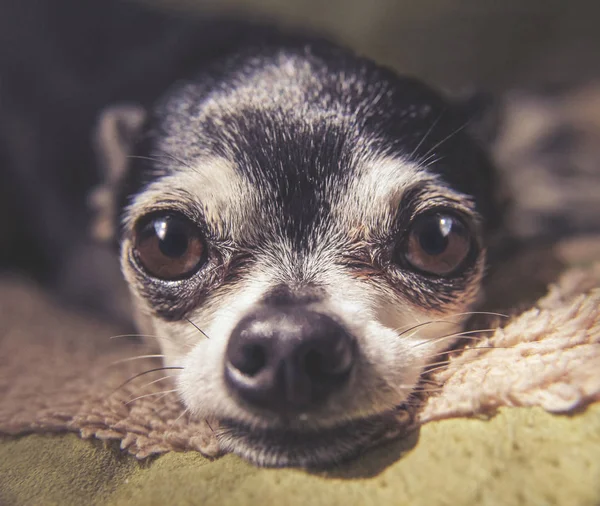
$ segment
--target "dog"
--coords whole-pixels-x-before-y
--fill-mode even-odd
[[[415,397],[422,373],[460,337],[460,326],[480,296],[486,261],[486,239],[499,223],[494,168],[484,150],[467,132],[465,117],[449,101],[414,78],[404,77],[334,44],[309,37],[241,46],[172,85],[151,108],[123,104],[106,108],[97,126],[97,148],[107,173],[106,184],[94,195],[98,234],[117,238],[122,269],[131,293],[139,331],[159,336],[165,367],[177,370],[176,389],[186,409],[194,416],[218,424],[220,446],[260,466],[324,466],[351,458],[393,431],[396,413]]]

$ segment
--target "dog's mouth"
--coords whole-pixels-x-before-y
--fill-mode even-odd
[[[257,429],[238,421],[230,419],[221,420],[219,424],[220,428],[216,433],[222,450],[233,453],[257,465],[268,467],[295,467],[318,468],[340,463],[356,457],[367,449],[385,441],[396,438],[408,432],[412,427],[412,415],[406,410],[399,409],[395,411],[351,421],[323,429],[309,429],[305,430],[281,428]]]

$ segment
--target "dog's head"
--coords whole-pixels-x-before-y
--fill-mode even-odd
[[[131,154],[121,189],[120,242],[122,268],[134,296],[141,328],[160,337],[167,366],[181,367],[176,386],[187,409],[195,416],[220,422],[222,446],[262,465],[304,465],[329,463],[355,453],[387,430],[394,411],[413,395],[423,369],[450,345],[466,312],[478,297],[484,265],[484,230],[493,213],[490,166],[483,152],[466,136],[464,120],[437,94],[413,79],[401,78],[375,64],[332,46],[306,46],[294,48],[260,48],[233,56],[171,89],[146,119],[132,151],[127,143],[113,142],[112,164],[119,167]],[[114,109],[105,114],[99,137],[121,139],[141,117]]]

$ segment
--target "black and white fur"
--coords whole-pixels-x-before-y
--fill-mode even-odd
[[[220,426],[220,445],[257,464],[271,466],[328,464],[353,456],[394,428],[394,412],[410,400],[426,366],[451,345],[458,325],[479,297],[485,263],[486,233],[495,224],[494,179],[489,160],[467,133],[464,119],[443,98],[415,79],[400,77],[364,58],[325,42],[309,39],[244,46],[174,85],[151,110],[117,106],[106,111],[99,127],[100,148],[111,165],[117,166],[111,184],[118,192],[99,201],[116,206],[122,269],[132,292],[138,325],[142,332],[160,336],[166,366],[178,367],[177,391],[190,414]],[[326,402],[292,413],[262,409],[240,400],[226,383],[224,373],[227,346],[233,331],[246,316],[267,305],[293,312],[301,306],[328,317],[348,333],[356,347],[350,378]],[[135,259],[136,224],[150,215],[166,210],[182,214],[202,231],[207,250],[205,264],[190,277],[169,282],[149,275]],[[440,210],[461,216],[472,234],[470,252],[458,271],[438,276],[417,271],[401,259],[408,233],[416,217]],[[436,320],[407,332],[403,330]]]

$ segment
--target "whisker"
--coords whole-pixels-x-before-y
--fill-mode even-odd
[[[506,318],[510,317],[507,315],[495,312],[475,311],[456,313],[448,316],[447,319],[441,320],[430,320],[426,322],[422,322],[406,329],[407,325],[394,329],[396,332],[402,329],[405,329],[397,336],[400,337],[409,332],[416,329],[430,324],[439,323],[455,324],[456,325],[460,324],[460,322],[455,322],[448,320],[451,318],[455,318],[461,316],[484,315],[496,316]]]
[[[451,350],[447,350],[438,354],[431,355],[430,357],[434,357],[438,355],[441,355],[445,353],[458,353],[455,358],[456,359],[460,358],[464,352],[468,351],[492,349],[499,349],[505,350],[514,349],[514,347],[508,346],[494,346],[496,345],[488,346],[480,346],[476,345],[472,347],[466,347],[461,349]]]
[[[138,159],[151,161],[161,163],[165,163],[165,158],[170,159],[184,167],[191,169],[195,169],[191,165],[183,160],[176,157],[172,153],[160,152],[161,157],[155,156],[128,155],[127,154],[127,158],[134,159]]]
[[[428,374],[438,370],[443,369],[453,361],[449,359],[446,364],[440,362],[438,367],[435,367],[430,369],[426,367],[423,372],[423,374]],[[512,349],[512,347],[485,346],[478,346],[471,348],[466,348],[465,351],[475,350],[496,349]],[[473,357],[472,361],[476,361],[478,357]],[[435,363],[430,365],[436,365]],[[459,356],[457,359],[461,358]]]
[[[413,323],[409,323],[401,326],[394,329],[392,330],[396,332],[397,332],[412,326],[416,324]],[[426,323],[424,322],[418,322],[421,323]],[[412,329],[408,329],[409,331]]]
[[[497,346],[475,346],[471,348],[465,348],[465,351],[477,350],[486,349],[506,349],[506,350],[510,349],[514,349],[514,347],[509,346],[505,347]]]
[[[415,364],[406,368],[408,370],[413,369],[417,369],[422,367],[425,369],[430,366],[433,365],[440,363],[439,360],[438,362],[426,363],[423,365],[419,364]],[[442,352],[433,354],[426,357],[425,356],[426,360],[430,360],[435,358],[441,356],[448,354],[450,352],[447,350]]]
[[[484,349],[511,349],[511,347],[506,347],[491,345],[493,346],[479,346],[475,345],[477,346],[452,349],[448,349],[428,355],[426,358],[429,359],[448,354],[456,354],[456,358],[459,358],[464,351]],[[474,338],[473,341],[477,341],[477,338]]]
[[[441,361],[430,363],[428,363],[425,367],[424,372],[427,372],[429,367],[433,366],[446,365],[450,363],[450,362],[449,358],[448,360]]]
[[[437,156],[437,158],[433,152],[430,156],[420,161],[419,164],[426,168],[430,167],[436,163],[447,158],[444,156]]]
[[[460,323],[456,322],[453,322],[445,320],[429,320],[431,321],[424,322],[414,325],[411,327],[399,333],[397,337],[401,337],[407,333],[424,326],[436,323],[442,323],[453,324],[457,325]],[[395,329],[395,331],[399,331],[399,327],[398,329]]]
[[[428,388],[432,386],[437,387],[441,387],[443,386],[439,382],[423,378],[420,380],[420,384]]]
[[[436,371],[441,370],[447,367],[449,365],[447,364],[443,364],[436,367],[429,369],[425,370],[423,373],[424,375],[429,374]]]
[[[470,332],[475,333],[496,330],[494,329],[483,329],[479,330],[475,330],[461,333],[457,337],[460,339],[462,339],[474,341],[480,341],[484,338],[489,337],[487,336],[474,336],[466,335]],[[442,336],[439,338],[434,339],[433,342],[437,342],[437,339],[442,340],[446,337],[455,337],[454,335],[450,335],[448,336]]]
[[[120,385],[109,394],[109,396],[114,394],[114,393],[139,377],[148,374],[159,371],[166,370],[183,370],[185,367],[177,366],[165,366],[151,369],[137,374],[127,380]]]
[[[126,405],[128,405],[140,399],[149,397],[163,394],[163,397],[171,393],[177,392],[177,389],[173,389],[171,390],[158,392],[150,393],[139,396],[124,403]]]
[[[145,338],[152,338],[163,339],[164,337],[156,335],[148,334],[138,334],[132,333],[130,334],[123,334],[112,336],[109,337],[109,340],[117,339],[122,338],[136,337]]]
[[[153,404],[155,404],[162,399],[171,393],[172,392],[168,391],[164,393],[163,394],[163,395],[154,400]],[[156,413],[156,411],[153,406],[152,408],[155,413]],[[176,392],[179,390],[175,389],[173,390]]]
[[[160,354],[150,354],[146,355],[141,355],[117,360],[109,364],[109,367],[123,363],[144,359],[151,358],[161,358],[165,356],[166,355]]]
[[[448,316],[448,318],[452,318],[458,316],[483,315],[498,316],[498,317],[509,318],[509,315],[503,314],[503,313],[484,311],[468,311],[466,312],[456,313],[452,315]]]
[[[440,341],[456,337],[456,338],[465,336],[469,334],[474,334],[482,332],[494,332],[498,329],[494,328],[489,328],[487,329],[480,329],[469,331],[465,331],[457,333],[444,335],[437,338],[424,341],[416,344],[410,348],[413,349],[427,344],[440,342]]]
[[[160,163],[164,161],[160,159],[157,157],[148,156],[134,155],[127,155],[126,157],[130,159],[137,159],[151,161]]]
[[[412,158],[417,152],[420,147],[424,143],[435,127],[439,122],[446,111],[444,108],[437,117],[432,123],[428,130],[426,132],[411,153],[408,158],[412,160]],[[421,162],[418,163],[421,164]]]
[[[198,326],[188,318],[186,317],[185,319],[197,330],[208,339],[210,339],[210,337]]]
[[[176,424],[188,411],[189,408],[186,407],[183,411],[171,424],[172,425]]]
[[[221,439],[230,435],[234,433],[233,429],[221,427],[219,427],[215,433],[214,431],[214,433],[217,438],[217,439]]]
[[[132,155],[130,154],[125,157],[132,159],[138,159],[152,161],[161,161],[159,158],[150,156]]]
[[[426,365],[419,364],[415,364],[411,366],[405,368],[405,370],[417,369],[421,369],[422,367],[423,371],[422,374],[426,374],[429,370],[430,367],[438,365],[446,365],[450,363],[452,361],[449,359],[447,360],[440,361],[429,363],[424,364]],[[449,352],[446,352],[448,351],[438,354],[440,355],[444,354]],[[436,355],[432,355],[433,358]]]
[[[400,385],[393,390],[407,390],[413,392],[428,392],[440,390],[444,388],[438,384],[440,383],[429,382],[431,383],[421,384],[425,381],[421,381],[416,385]],[[427,385],[435,385],[432,387]]]
[[[162,340],[170,342],[174,344],[181,345],[185,346],[191,349],[194,346],[185,342],[178,342],[168,337],[164,336],[155,335],[149,334],[122,334],[118,335],[109,337],[110,340],[122,338],[136,337],[143,338],[153,338],[158,340]]]
[[[191,163],[184,160],[178,157],[177,157],[171,153],[161,151],[160,154],[168,157],[173,161],[180,164],[182,166],[188,168],[192,170],[198,170],[194,167],[193,167]]]
[[[460,350],[450,349],[445,349],[445,350],[437,352],[427,356],[426,358],[428,359],[432,359],[437,357],[449,354],[458,351],[460,354]]]
[[[166,406],[159,407],[158,411],[154,405],[150,405],[148,406],[157,416],[162,417],[162,413],[164,410],[169,408],[169,406],[164,405]],[[167,393],[162,396],[156,399],[153,404],[155,404],[161,399],[167,395],[169,394]],[[177,376],[166,376],[173,378]],[[163,379],[165,378],[161,378],[161,380]]]
[[[161,378],[154,380],[139,387],[139,390],[143,390],[143,389],[148,387],[152,385],[170,378],[175,378],[178,376],[174,375],[168,375]]]
[[[469,119],[461,126],[456,129],[450,134],[437,143],[431,148],[423,155],[423,158],[427,157],[430,154],[443,144],[466,128],[472,121],[473,120]]]

